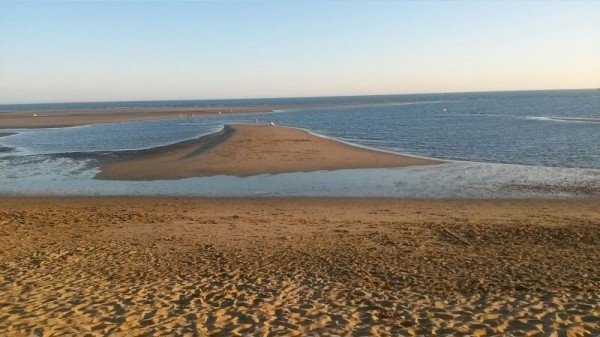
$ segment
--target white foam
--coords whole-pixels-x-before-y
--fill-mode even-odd
[[[558,122],[581,123],[600,123],[600,118],[580,117],[560,117],[540,116],[529,116],[531,117],[526,117],[526,119],[535,120],[547,121]]]
[[[99,169],[86,167],[89,163],[69,159],[44,156],[35,156],[15,165],[5,165],[0,160],[0,194],[18,194],[37,195],[50,193],[60,195],[177,195],[200,196],[341,196],[374,197],[447,198],[561,198],[600,197],[600,170],[542,167],[518,165],[463,162],[450,162],[445,164],[385,169],[362,169],[262,175],[241,178],[230,176],[191,178],[172,181],[103,181],[92,179]]]

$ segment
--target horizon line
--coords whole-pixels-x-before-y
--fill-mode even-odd
[[[0,106],[13,106],[34,105],[73,104],[113,103],[140,102],[164,102],[187,101],[218,101],[241,100],[258,100],[281,99],[308,98],[325,98],[348,97],[363,97],[386,96],[418,95],[422,95],[474,93],[512,92],[554,91],[566,91],[589,90],[600,90],[600,87],[592,87],[588,88],[565,88],[555,89],[523,89],[501,90],[460,91],[436,92],[395,93],[375,94],[336,95],[326,96],[291,96],[269,97],[255,97],[221,98],[195,98],[173,99],[139,100],[140,99],[128,100],[112,100],[90,101],[57,101],[53,102],[49,101],[43,102],[17,103],[0,103]]]

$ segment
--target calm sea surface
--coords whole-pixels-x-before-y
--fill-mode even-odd
[[[253,105],[328,105],[324,107],[305,107],[261,115],[246,115],[106,124],[81,127],[30,131],[0,140],[1,145],[17,148],[28,153],[53,153],[147,148],[176,142],[214,131],[225,123],[254,123],[257,118],[262,122],[272,121],[277,124],[305,128],[316,133],[337,138],[361,145],[399,152],[445,159],[567,167],[600,168],[600,90],[574,90],[568,91],[515,92],[416,95],[248,100],[136,102],[36,105],[35,109],[137,107],[179,107]],[[339,106],[343,104],[359,104],[355,106]]]
[[[0,186],[17,186],[16,180],[26,178],[14,168],[30,169],[51,157],[56,162],[62,153],[125,150],[147,148],[173,143],[217,131],[226,123],[239,123],[272,122],[276,124],[304,128],[312,132],[363,146],[416,155],[475,163],[498,163],[523,165],[543,168],[551,181],[552,168],[600,169],[600,90],[570,90],[566,91],[549,91],[439,94],[317,98],[264,99],[248,100],[135,102],[58,104],[45,104],[21,106],[0,106],[0,110],[37,109],[47,110],[66,109],[169,107],[246,106],[295,106],[295,108],[262,114],[184,118],[166,120],[102,124],[78,127],[47,129],[12,130],[18,134],[0,138]],[[572,174],[584,174],[576,169]]]

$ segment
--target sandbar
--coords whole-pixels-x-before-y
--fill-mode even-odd
[[[219,132],[196,139],[162,147],[134,152],[129,152],[101,164],[97,178],[115,180],[167,180],[206,176],[224,175],[245,176],[294,172],[304,172],[359,168],[383,168],[442,163],[435,160],[408,156],[362,148],[311,134],[304,130],[288,127],[264,125],[227,125]]]
[[[44,335],[155,336],[326,336],[439,336],[599,336],[600,311],[598,307],[600,283],[600,204],[596,201],[405,200],[362,198],[264,198],[228,199],[132,197],[108,198],[4,198],[0,200],[0,332],[12,336]]]
[[[260,113],[269,112],[278,107],[212,107],[208,108],[156,108],[106,109],[72,110],[35,110],[0,112],[0,129],[65,127],[104,123],[167,119],[184,118],[195,118],[203,116],[224,114]]]

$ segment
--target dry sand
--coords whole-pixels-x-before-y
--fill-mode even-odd
[[[294,128],[262,125],[228,125],[220,132],[196,139],[158,148],[134,152],[129,152],[100,166],[101,171],[96,178],[119,180],[158,180],[177,179],[201,176],[228,175],[245,176],[270,173],[303,172],[352,168],[372,168],[395,167],[441,163],[438,161],[400,155],[356,147],[310,134],[306,131]]]
[[[76,126],[103,123],[181,118],[195,118],[201,116],[223,114],[268,112],[279,107],[216,107],[212,108],[158,108],[136,109],[101,109],[79,110],[64,110],[20,111],[4,112],[0,113],[0,129],[5,128],[36,128]]]
[[[291,199],[79,198],[2,198],[0,213],[0,335],[19,336],[32,335],[191,336],[280,335],[325,336],[330,335],[443,336],[600,336],[600,204],[596,201],[421,201],[382,199]]]

